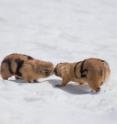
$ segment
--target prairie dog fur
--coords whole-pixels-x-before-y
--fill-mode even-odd
[[[101,85],[107,80],[110,74],[110,68],[107,62],[103,60],[96,58],[90,58],[83,60],[83,61],[71,63],[61,63],[57,64],[54,70],[55,75],[61,77],[62,79],[62,85],[60,86],[66,86],[69,81],[73,81],[78,83],[81,84],[87,83],[90,87],[92,89],[96,91],[96,92],[100,90]]]
[[[40,78],[44,78],[50,76],[52,74],[53,74],[54,67],[52,63],[50,62],[48,62],[40,60],[31,60],[24,62],[24,63],[21,69],[22,77],[23,79],[29,82],[35,81],[39,79]]]
[[[38,78],[47,77],[53,72],[54,68],[52,63],[50,62],[39,60],[33,58],[27,55],[26,55],[15,53],[9,55],[4,58],[1,64],[1,75],[4,80],[8,80],[9,77],[14,76],[15,76],[16,79],[21,79],[25,80],[29,82],[37,82]]]
[[[14,76],[17,78],[20,78],[21,76],[21,74],[19,70],[22,65],[24,61],[32,60],[33,58],[30,56],[22,54],[16,53],[12,53],[14,54],[11,54],[5,57],[1,63],[1,70],[0,68],[1,75],[4,80],[8,80],[9,77]]]

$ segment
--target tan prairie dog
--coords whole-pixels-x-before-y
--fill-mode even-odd
[[[9,77],[14,76],[17,78],[15,79],[19,79],[21,76],[21,74],[19,70],[22,65],[25,61],[31,60],[34,59],[30,56],[22,54],[16,53],[12,53],[14,54],[11,54],[5,57],[1,63],[1,70],[0,68],[2,78],[5,80],[8,80]]]
[[[54,68],[52,63],[50,62],[43,61],[39,60],[37,60],[27,55],[20,54],[14,53],[9,55],[4,58],[1,64],[1,75],[4,80],[8,80],[9,77],[14,76],[17,78],[15,79],[23,79],[29,82],[37,82],[37,79],[43,77],[48,77],[51,73],[52,71],[53,73],[53,68]]]
[[[73,81],[78,83],[81,84],[87,83],[92,90],[96,91],[96,92],[100,90],[101,85],[107,80],[110,74],[110,68],[107,62],[103,60],[96,58],[90,58],[83,60],[83,61],[71,63],[61,63],[57,64],[54,70],[55,75],[61,77],[62,79],[62,84],[57,86],[64,86],[68,84],[68,82]]]
[[[22,75],[22,79],[27,81],[30,82],[34,82],[32,81],[36,82],[38,82],[36,81],[40,78],[44,78],[50,76],[52,74],[53,74],[54,67],[52,63],[50,62],[39,60],[30,60],[25,62],[24,61],[24,65],[23,63],[21,70],[20,68],[20,71]]]

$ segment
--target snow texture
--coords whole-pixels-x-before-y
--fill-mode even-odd
[[[100,124],[117,124],[117,68],[116,64],[117,60],[117,1],[115,0],[0,0],[0,63],[5,56],[11,53],[21,53],[29,55],[38,59],[52,61],[55,65],[60,62],[71,62],[83,60],[85,58],[94,57],[98,57],[106,60],[109,64],[111,68],[111,76],[109,80],[106,84],[101,87],[101,91],[96,94],[92,94],[88,86],[79,86],[72,82],[63,88],[54,88],[55,84],[61,83],[61,79],[53,75],[51,77],[39,80],[41,83],[33,84],[25,83],[25,81],[19,81],[12,78],[7,81],[0,79],[0,124]]]

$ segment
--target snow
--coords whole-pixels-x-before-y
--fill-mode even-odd
[[[61,79],[53,75],[51,77],[39,80],[41,83],[33,84],[25,83],[25,81],[17,81],[12,78],[6,82],[0,78],[0,124],[35,124],[33,123],[42,124],[88,124],[99,124],[97,123],[106,124],[117,124],[117,117],[116,119],[117,112],[117,68],[116,64],[117,58],[117,34],[117,1],[115,0],[0,0],[0,63],[6,55],[16,52],[19,53],[23,53],[42,60],[52,61],[55,65],[60,62],[64,62],[68,61],[70,62],[83,60],[85,58],[93,57],[97,57],[107,60],[111,68],[111,76],[107,84],[103,85],[100,92],[96,94],[92,94],[88,86],[79,86],[72,82],[63,88],[54,88],[55,84],[61,83]]]

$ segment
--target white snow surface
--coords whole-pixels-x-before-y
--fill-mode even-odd
[[[79,86],[72,82],[63,88],[54,88],[55,84],[61,83],[61,79],[53,75],[53,76],[43,79],[39,79],[40,83],[34,83],[30,84],[23,81],[14,80],[14,78],[12,78],[7,81],[0,79],[0,124],[100,124],[117,124],[117,68],[116,64],[117,60],[117,0],[0,0],[0,63],[5,56],[11,53],[21,53],[29,55],[38,59],[52,61],[55,65],[60,62],[71,62],[83,60],[85,58],[96,57],[104,59],[109,63],[111,70],[111,76],[109,80],[106,84],[101,87],[101,91],[96,94],[91,94],[89,86]]]

